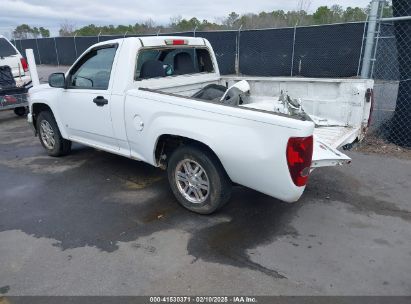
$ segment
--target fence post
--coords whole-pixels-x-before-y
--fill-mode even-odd
[[[58,67],[60,65],[59,60],[58,52],[56,42],[56,37],[52,38],[54,39],[55,53],[56,53],[57,63]]]
[[[73,38],[75,51],[76,59],[78,58],[78,53],[76,44],[76,40],[77,32],[76,32]]]
[[[375,65],[377,53],[378,46],[381,34],[381,25],[383,16],[385,1],[381,2],[380,13],[378,21],[378,27],[377,36],[375,42],[374,50],[372,60],[371,58],[372,63],[370,75],[371,78],[373,78]]]
[[[240,73],[240,40],[241,30],[243,25],[241,25],[238,30],[237,35],[236,55],[235,70],[237,77]]]
[[[369,78],[370,74],[371,63],[373,50],[374,49],[375,37],[377,22],[379,8],[380,0],[372,0],[368,22],[368,26],[364,52],[362,68],[361,73],[361,78]]]
[[[358,76],[360,75],[361,63],[361,61],[364,49],[364,44],[366,32],[368,20],[369,20],[369,16],[367,16],[366,21],[365,20],[364,25],[363,34],[361,47],[360,54],[358,62],[357,75]]]
[[[298,22],[299,21],[297,21],[294,27],[293,40],[292,52],[291,61],[291,71],[290,75],[292,78],[293,74],[294,63],[295,51],[296,34],[296,33]]]
[[[36,36],[35,40],[36,42],[37,51],[39,59],[39,64],[41,64],[41,58],[38,44],[38,40]]]
[[[198,27],[199,26],[195,26],[194,30],[193,31],[193,37],[196,37],[196,31]]]

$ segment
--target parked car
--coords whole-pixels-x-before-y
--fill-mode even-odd
[[[29,73],[28,65],[26,60],[14,46],[11,42],[7,40],[4,36],[0,35],[0,110],[14,110],[15,114],[19,116],[26,114],[27,102],[27,88],[30,84],[31,80]]]
[[[49,155],[58,156],[69,154],[73,141],[150,164],[167,170],[169,183],[175,196],[182,206],[197,213],[208,214],[220,208],[229,200],[233,183],[251,188],[286,202],[296,202],[304,191],[310,172],[317,167],[347,164],[351,159],[336,148],[361,139],[366,132],[371,106],[372,81],[356,79],[347,80],[221,76],[215,55],[209,42],[204,38],[178,37],[142,37],[112,40],[96,44],[86,50],[66,73],[54,73],[49,78],[49,83],[31,88],[28,120]],[[290,94],[301,98],[294,99]]]

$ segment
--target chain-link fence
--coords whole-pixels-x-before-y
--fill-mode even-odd
[[[171,35],[203,37],[209,40],[216,54],[221,74],[240,74],[258,76],[293,76],[316,77],[348,77],[357,76],[362,41],[364,33],[364,22],[354,23],[336,24],[316,26],[251,30],[239,30],[200,32],[198,31],[161,34],[159,35]],[[90,46],[98,42],[124,37],[126,36],[94,36],[90,37],[63,37],[17,40],[13,42],[23,55],[26,48],[32,48],[38,64],[71,65],[80,54]],[[130,37],[138,35],[128,35],[125,37]]]
[[[380,15],[376,30],[374,55],[371,74],[375,81],[374,91],[375,93],[375,106],[372,118],[373,122],[371,131],[378,136],[396,144],[411,147],[411,1],[407,0],[394,0],[392,3],[392,16],[384,17],[382,13],[387,11],[391,4],[384,1],[380,1]]]

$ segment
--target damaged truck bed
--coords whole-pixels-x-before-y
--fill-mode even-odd
[[[269,111],[292,114],[284,103],[284,94],[301,105],[301,110],[305,112],[315,124],[314,136],[333,148],[348,147],[355,141],[361,141],[367,132],[373,103],[373,80],[365,79],[346,79],[312,78],[266,77],[247,77],[223,76],[222,81],[230,85],[245,78],[250,85],[251,96],[249,103],[242,106]]]

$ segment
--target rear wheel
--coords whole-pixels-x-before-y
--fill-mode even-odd
[[[20,117],[25,115],[27,113],[26,111],[26,107],[16,107],[18,108],[14,108],[14,112],[17,116],[21,116]]]
[[[174,194],[180,204],[189,210],[201,214],[210,214],[223,206],[229,199],[231,195],[231,182],[220,162],[213,154],[199,147],[191,146],[183,146],[175,151],[171,156],[167,167],[169,183]]]
[[[71,149],[71,141],[64,139],[61,135],[56,122],[52,113],[48,111],[43,111],[38,115],[36,123],[40,141],[42,145],[50,156],[60,156],[65,155],[69,153]]]

